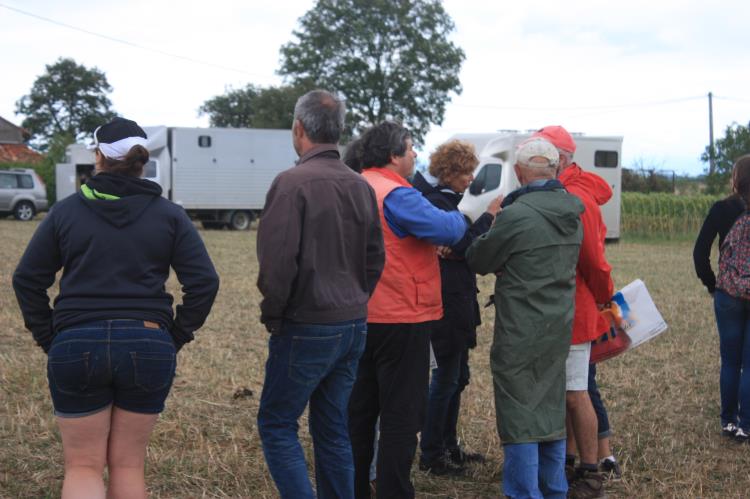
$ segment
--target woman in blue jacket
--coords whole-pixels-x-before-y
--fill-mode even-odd
[[[13,284],[26,326],[46,354],[49,387],[63,446],[65,469],[62,498],[106,497],[102,475],[106,465],[109,473],[109,497],[145,498],[144,463],[149,436],[168,395],[175,372],[176,353],[206,320],[218,289],[218,277],[202,241],[184,210],[162,197],[160,185],[140,178],[149,157],[146,134],[134,121],[118,118],[94,131],[96,175],[83,185],[80,192],[56,203],[35,232],[13,276]],[[182,303],[172,313],[173,297],[164,290],[170,267],[174,269],[183,289]],[[47,292],[61,268],[59,293],[51,309]]]

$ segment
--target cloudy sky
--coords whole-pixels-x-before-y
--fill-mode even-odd
[[[714,125],[717,138],[732,121],[746,125],[750,120],[750,54],[746,24],[750,16],[750,1],[636,0],[621,2],[585,0],[518,2],[487,0],[445,0],[444,7],[457,24],[453,39],[467,54],[461,74],[463,92],[449,103],[444,124],[434,127],[427,138],[425,152],[457,132],[489,132],[500,129],[531,129],[554,123],[590,135],[623,135],[623,165],[637,163],[693,174],[701,173],[705,166],[698,158],[708,142],[708,91],[714,92]],[[290,39],[298,18],[314,5],[314,0],[238,1],[225,0],[168,2],[161,0],[130,0],[118,3],[71,0],[0,0],[0,116],[20,124],[23,118],[15,115],[15,102],[29,90],[46,65],[61,57],[73,57],[77,62],[103,70],[114,90],[110,96],[116,111],[145,125],[207,126],[207,118],[198,116],[197,109],[208,98],[248,83],[267,85],[283,82],[275,73],[279,63],[279,47]]]

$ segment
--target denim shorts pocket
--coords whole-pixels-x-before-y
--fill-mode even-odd
[[[83,352],[79,353],[62,355],[50,355],[48,358],[48,371],[57,391],[66,394],[82,394],[87,390],[90,381],[89,366],[89,352]]]
[[[147,392],[154,392],[163,390],[171,385],[175,372],[175,354],[161,353],[153,353],[131,352],[134,372],[134,385]]]
[[[291,349],[289,359],[289,378],[298,383],[306,385],[316,385],[327,372],[339,354],[342,333],[328,336],[293,336],[291,342]]]

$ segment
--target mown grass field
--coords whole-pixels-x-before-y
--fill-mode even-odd
[[[617,286],[642,277],[671,328],[659,338],[600,366],[600,384],[615,432],[612,440],[623,467],[623,480],[609,486],[609,497],[750,497],[750,448],[722,440],[719,433],[718,342],[710,298],[693,274],[690,242],[631,243],[624,241],[607,247]],[[147,477],[152,497],[171,498],[226,497],[265,498],[277,497],[263,460],[255,420],[263,376],[267,336],[258,321],[257,263],[255,257],[255,230],[247,232],[206,231],[202,234],[222,279],[221,290],[209,320],[194,342],[179,355],[178,375],[165,412],[157,426],[148,452]],[[11,274],[36,224],[0,219],[0,498],[57,497],[63,474],[60,439],[56,431],[47,388],[44,356],[24,329],[11,287]],[[471,360],[472,382],[465,393],[459,431],[467,447],[488,454],[487,464],[473,468],[473,474],[459,479],[431,478],[415,469],[413,475],[419,498],[498,498],[502,464],[501,446],[496,433],[488,355],[492,324],[491,309],[484,309],[484,322]],[[301,422],[300,433],[311,462],[310,442],[305,421]],[[493,282],[482,278],[480,299],[485,301]],[[255,395],[235,398],[235,392],[247,388]],[[178,292],[176,279],[168,283],[173,294]]]

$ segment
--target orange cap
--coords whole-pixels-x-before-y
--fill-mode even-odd
[[[532,137],[540,137],[545,139],[552,143],[557,148],[572,154],[576,149],[576,145],[572,136],[561,126],[547,126],[542,128],[533,134]]]

